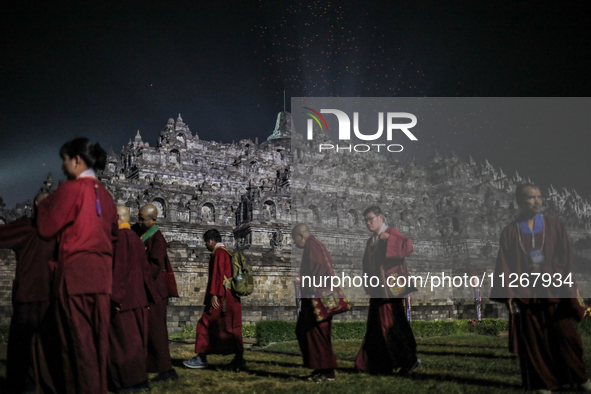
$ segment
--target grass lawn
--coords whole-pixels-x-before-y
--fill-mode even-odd
[[[152,384],[152,393],[265,393],[269,392],[300,393],[306,392],[327,393],[413,393],[436,392],[449,394],[454,393],[490,393],[509,392],[522,393],[518,359],[507,352],[507,338],[475,335],[418,338],[418,350],[422,365],[411,378],[396,376],[372,376],[354,371],[353,361],[360,345],[360,340],[339,340],[334,342],[334,347],[339,363],[336,381],[318,384],[303,381],[310,371],[301,367],[302,362],[296,341],[272,344],[257,351],[246,351],[247,371],[233,372],[224,369],[224,365],[232,360],[232,356],[209,356],[210,370],[189,370],[182,367],[182,360],[193,357],[193,345],[173,344],[171,350],[174,364],[180,377],[179,381]],[[591,372],[591,338],[585,338],[585,360]]]

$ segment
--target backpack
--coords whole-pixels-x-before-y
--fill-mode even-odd
[[[236,295],[241,297],[251,295],[254,289],[254,282],[251,267],[246,262],[244,255],[241,251],[236,251],[222,247],[231,257],[232,277],[228,278],[224,277],[223,285],[228,289],[231,289]]]

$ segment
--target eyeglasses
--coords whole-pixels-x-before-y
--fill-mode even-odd
[[[139,218],[138,216],[138,222],[140,222],[140,223],[152,220],[155,220],[152,218],[144,218],[140,216]]]
[[[377,216],[374,216],[370,218],[364,218],[364,221],[367,225],[367,223],[371,223]]]

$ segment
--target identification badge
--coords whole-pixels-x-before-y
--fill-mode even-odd
[[[545,261],[544,256],[542,250],[538,249],[534,249],[529,252],[529,254],[532,260],[533,264],[540,264]]]

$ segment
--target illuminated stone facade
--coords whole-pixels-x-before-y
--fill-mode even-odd
[[[359,273],[361,256],[368,234],[362,220],[363,210],[370,205],[380,205],[387,221],[413,240],[415,254],[407,259],[412,274],[426,276],[428,271],[455,274],[492,272],[500,231],[516,214],[513,195],[515,185],[524,181],[518,174],[508,176],[485,161],[463,160],[453,154],[432,156],[426,163],[411,161],[401,164],[392,156],[369,153],[354,159],[333,153],[320,154],[298,149],[292,152],[292,130],[290,113],[280,112],[272,135],[262,143],[246,139],[232,144],[201,140],[180,118],[169,120],[153,147],[139,133],[117,154],[109,151],[107,167],[99,177],[113,195],[115,203],[127,205],[134,219],[142,205],[153,202],[160,210],[158,222],[169,245],[169,253],[177,278],[180,298],[170,300],[169,327],[175,331],[185,324],[194,325],[200,316],[206,283],[209,254],[202,242],[202,233],[211,228],[218,228],[228,246],[244,249],[255,273],[255,293],[243,299],[243,318],[245,323],[276,319],[295,320],[295,303],[292,291],[292,265],[297,266],[298,254],[291,255],[290,221],[309,223],[317,236],[330,250],[337,271]],[[566,223],[577,254],[577,281],[589,283],[591,255],[591,206],[576,193],[551,189],[546,196],[546,211],[560,216]],[[451,311],[453,318],[474,318],[473,290],[445,287],[423,299],[417,293],[413,302],[413,319],[446,319]],[[10,317],[10,291],[15,261],[12,253],[0,250],[0,324],[6,324]],[[9,211],[0,200],[0,221],[9,222],[31,212],[31,203],[23,203]],[[338,319],[361,320],[366,316],[367,300],[359,299],[353,313],[340,315]],[[504,315],[500,306],[485,302],[484,313],[487,317]],[[56,186],[50,174],[41,189],[52,191]]]

